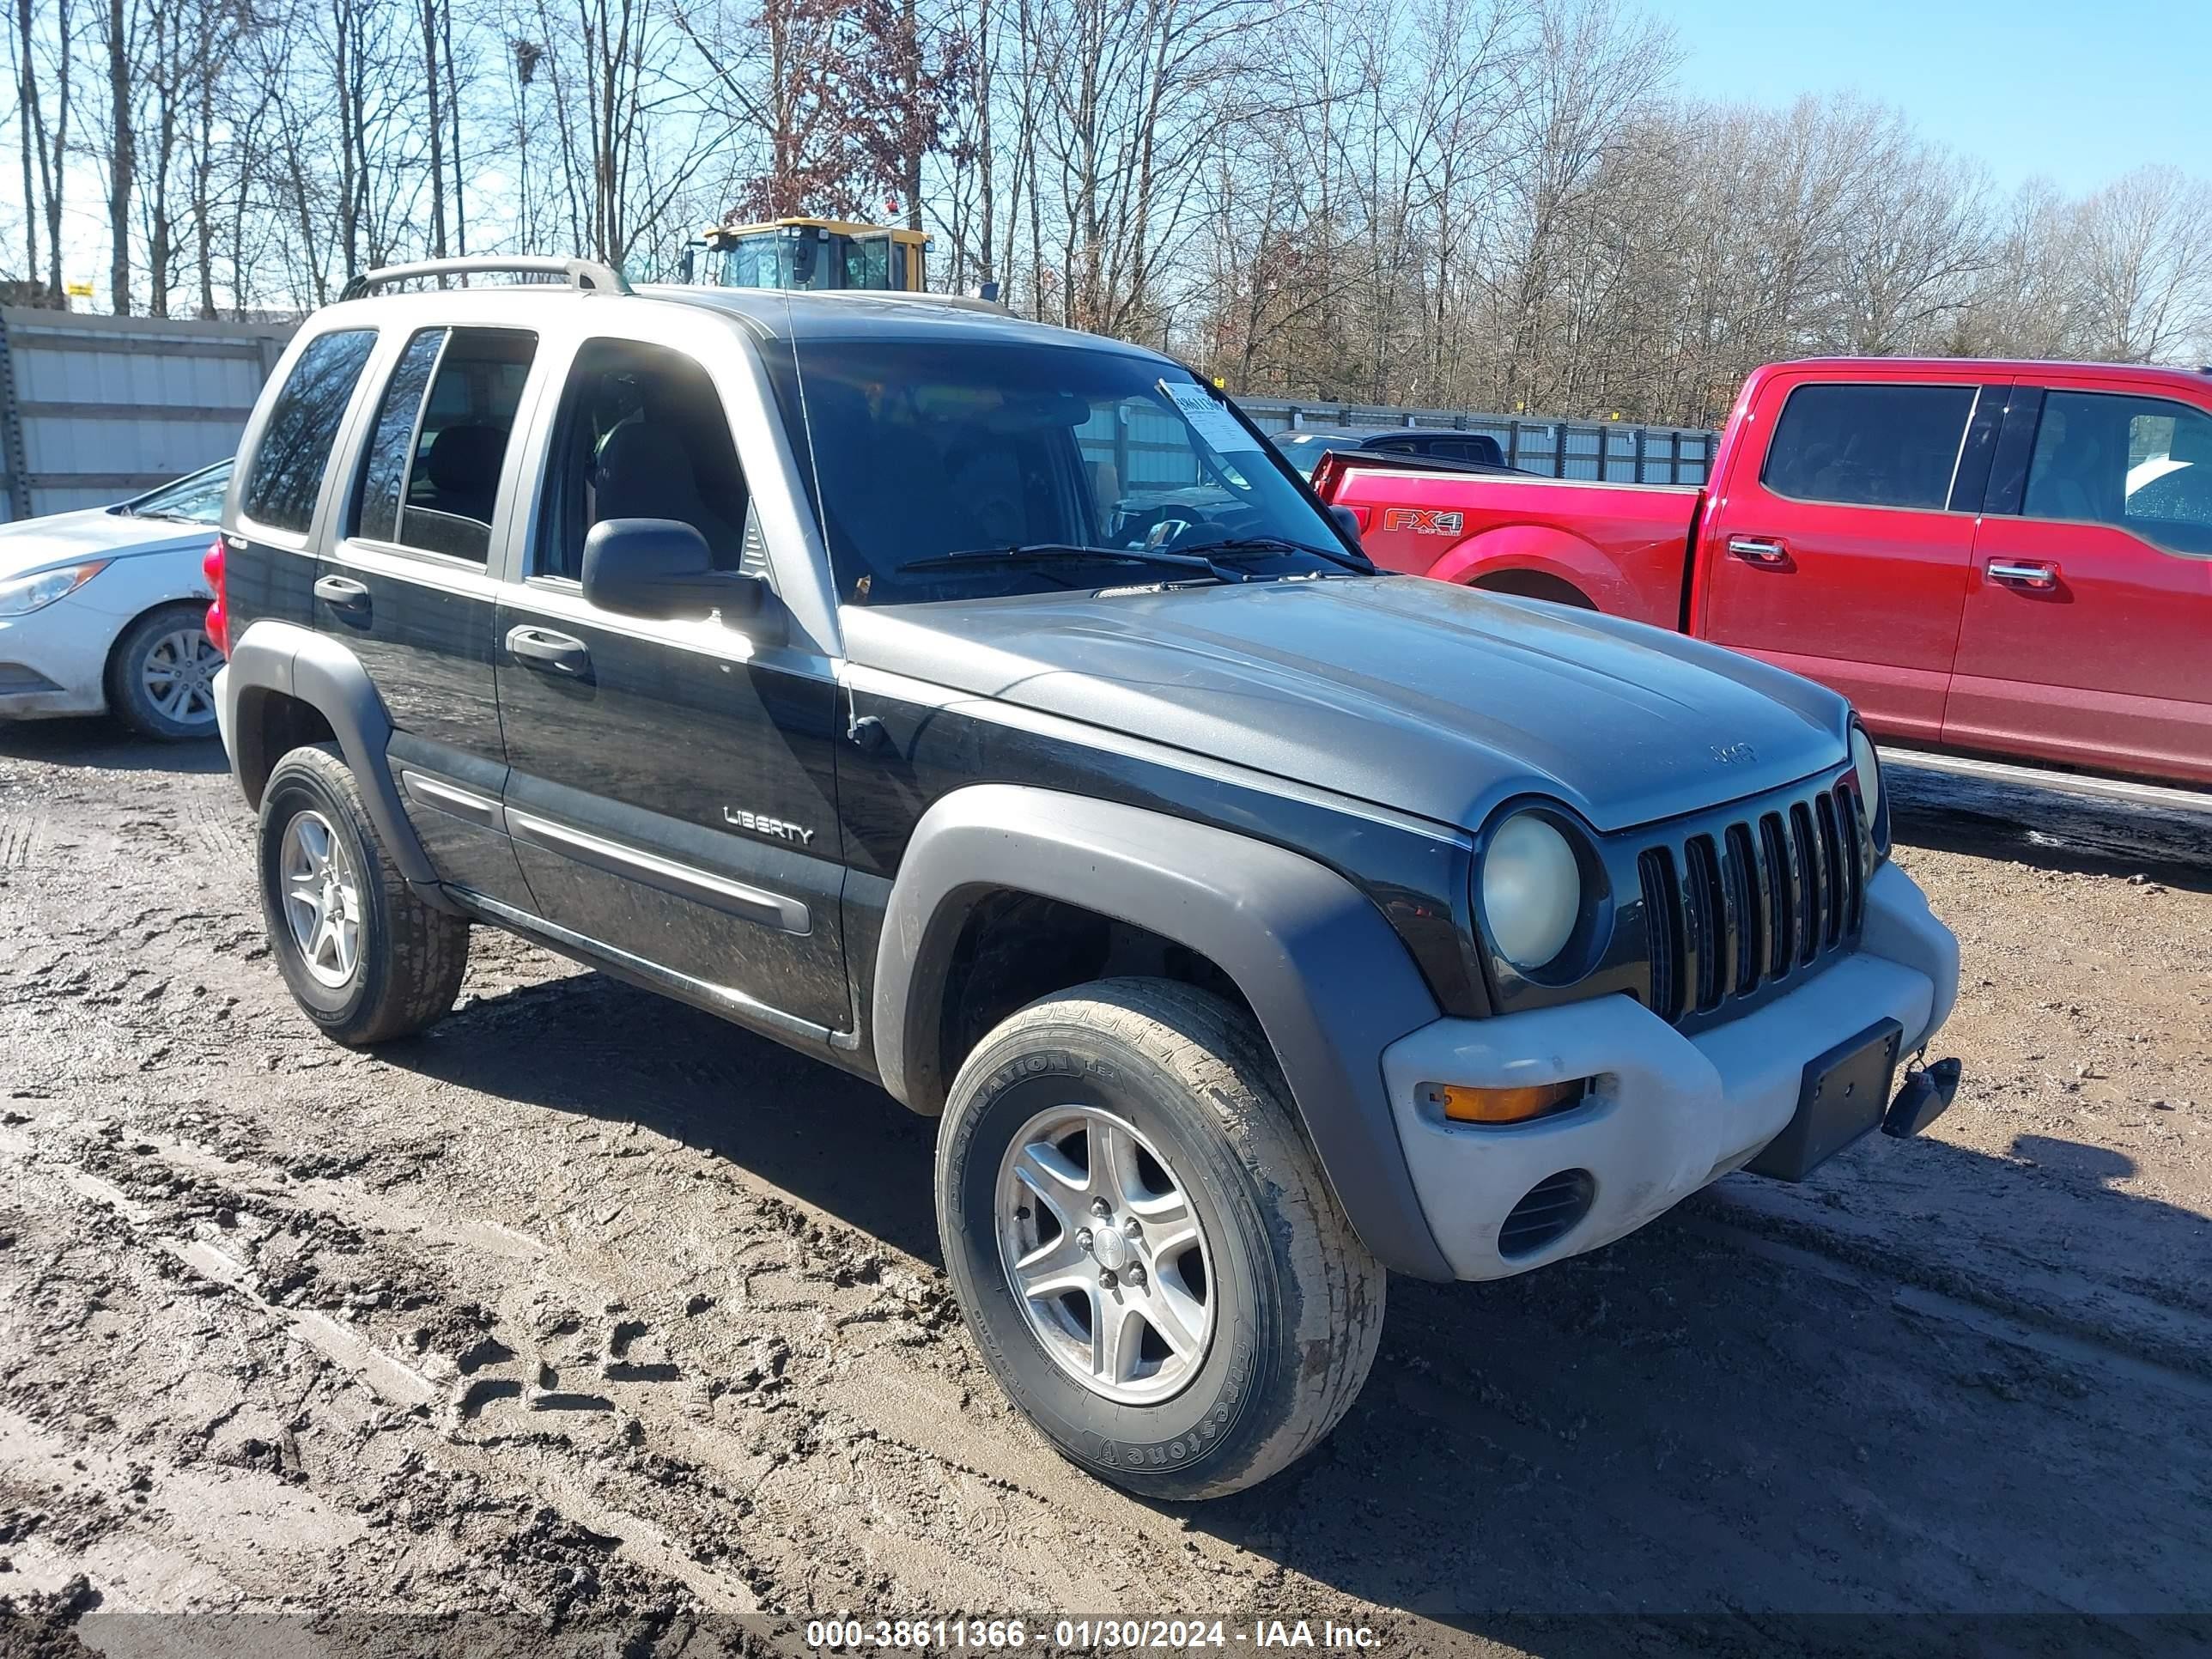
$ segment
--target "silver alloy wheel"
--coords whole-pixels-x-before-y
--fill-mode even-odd
[[[212,725],[216,718],[213,678],[224,661],[204,629],[186,626],[157,637],[142,659],[139,670],[141,685],[153,708],[166,718],[181,726]]]
[[[326,817],[311,808],[296,813],[286,824],[279,850],[279,871],[286,921],[307,970],[321,984],[337,989],[348,984],[358,965],[362,906],[358,881],[345,849]]]
[[[1195,1376],[1208,1352],[1215,1324],[1214,1276],[1209,1246],[1182,1182],[1153,1146],[1124,1119],[1101,1109],[1068,1104],[1038,1113],[1012,1139],[1002,1161],[996,1194],[996,1227],[1002,1264],[1033,1333],[1057,1364],[1093,1392],[1121,1404],[1154,1404],[1173,1396]]]

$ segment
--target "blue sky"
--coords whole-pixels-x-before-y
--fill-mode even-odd
[[[2080,0],[1854,0],[1842,6],[1789,0],[1645,0],[1650,10],[1673,26],[1685,54],[1679,77],[1682,92],[1698,97],[1784,106],[1802,93],[1853,91],[1903,109],[1926,137],[1986,161],[2000,184],[2009,186],[2040,173],[2069,193],[2081,193],[2147,161],[2172,162],[2195,174],[2212,173],[2212,0],[2163,0],[2149,6]]]

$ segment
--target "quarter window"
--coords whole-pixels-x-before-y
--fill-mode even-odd
[[[432,329],[414,335],[387,382],[362,470],[353,534],[482,563],[487,559],[501,465],[534,351],[535,336],[518,331],[488,329]]]
[[[1940,510],[1947,505],[1976,387],[1954,386],[1833,384],[1800,386],[1790,394],[1775,430],[1761,474],[1762,483],[1777,494],[1795,499],[1841,504]]]
[[[2212,416],[2188,405],[2163,399],[2104,393],[2052,391],[2045,398],[2028,471],[2023,511],[2029,517],[2114,525],[2170,551],[2212,556]]]
[[[240,503],[245,515],[264,526],[302,534],[310,528],[323,477],[345,411],[376,338],[373,329],[329,332],[308,343],[295,361],[264,428]]]
[[[447,333],[443,329],[417,332],[403,355],[385,392],[366,462],[353,533],[365,538],[386,541],[397,540],[399,514],[415,445],[415,422]]]

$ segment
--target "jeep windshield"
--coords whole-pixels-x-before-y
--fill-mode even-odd
[[[876,605],[1112,588],[1364,574],[1372,569],[1287,474],[1259,434],[1212,390],[1164,361],[1105,346],[801,337],[789,357],[769,354],[786,422],[807,442],[793,446],[826,537],[841,598]]]

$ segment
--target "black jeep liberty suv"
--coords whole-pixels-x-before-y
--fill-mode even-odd
[[[947,1268],[989,1369],[1056,1447],[1102,1477],[1163,1498],[1226,1494],[1267,1477],[1317,1443],[1352,1402],[1377,1350],[1388,1270],[1439,1279],[1502,1277],[1607,1243],[1739,1167],[1793,1179],[1875,1126],[1913,1133],[1950,1097],[1912,1062],[1952,1008],[1957,948],[1888,852],[1875,755],[1842,699],[1749,659],[1607,617],[1379,574],[1252,424],[1186,369],[1155,353],[932,296],[645,289],[581,260],[473,261],[376,272],[302,326],[254,411],[210,560],[222,726],[237,782],[258,813],[258,880],[275,958],[307,1017],[342,1043],[401,1038],[450,1009],[475,924],[509,930],[866,1077],[940,1124],[936,1198]],[[532,281],[408,293],[407,280],[502,269]]]

